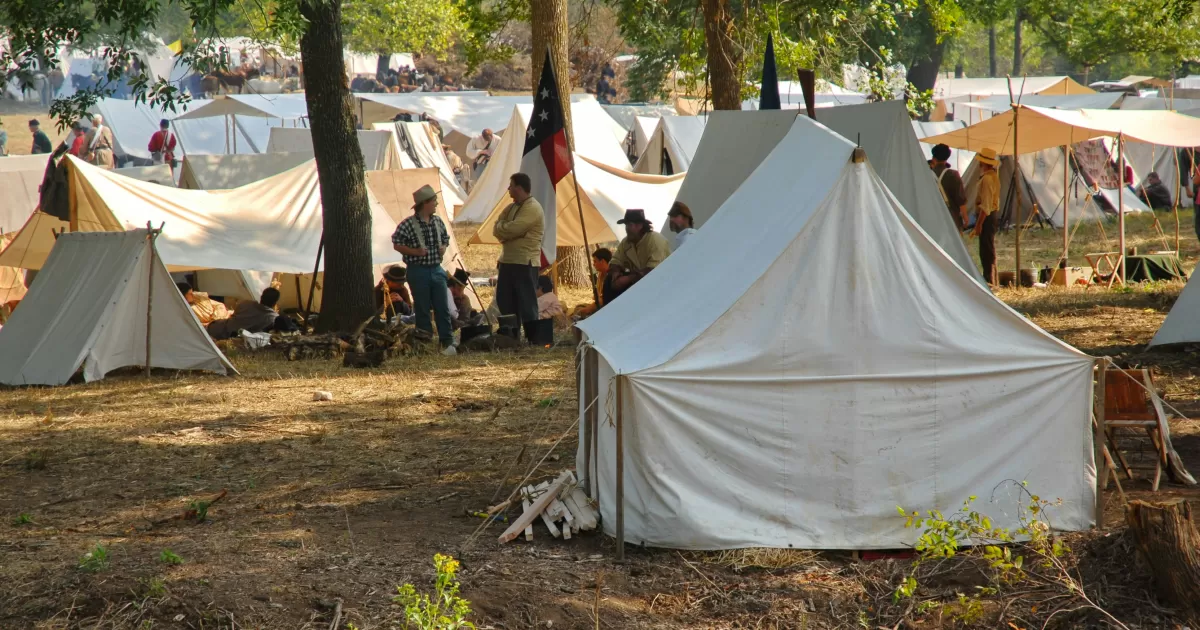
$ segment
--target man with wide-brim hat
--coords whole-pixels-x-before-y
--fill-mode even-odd
[[[453,323],[455,329],[475,325],[482,319],[482,314],[473,310],[470,300],[466,292],[470,281],[470,274],[464,269],[460,268],[455,270],[453,274],[449,279],[449,285],[452,302],[456,312]]]
[[[399,315],[412,315],[412,299],[407,284],[407,270],[401,265],[392,265],[385,269],[382,280],[376,285],[376,307],[384,310],[384,315],[388,318]]]
[[[609,271],[613,295],[604,295],[604,304],[609,303],[663,262],[671,254],[671,247],[666,238],[654,230],[643,209],[627,209],[625,215],[618,223],[625,226],[626,237],[621,241],[610,263]]]
[[[973,233],[979,240],[979,252],[984,278],[989,284],[996,285],[996,262],[995,239],[1000,199],[1000,183],[997,170],[1000,162],[996,151],[988,146],[977,153],[976,159],[979,164],[980,177],[975,206],[976,212],[976,220]]]
[[[443,354],[450,355],[458,354],[455,348],[446,273],[440,264],[449,245],[449,231],[436,212],[438,194],[430,185],[424,185],[413,193],[414,203],[414,214],[400,223],[393,234],[392,238],[394,249],[403,255],[407,270],[407,282],[412,291],[414,322],[416,327],[433,334],[432,310],[437,322],[437,334],[443,347]]]

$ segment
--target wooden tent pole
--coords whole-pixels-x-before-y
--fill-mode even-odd
[[[623,427],[623,388],[624,376],[618,375],[616,379],[616,416],[615,420],[616,440],[616,470],[615,509],[616,521],[615,525],[616,543],[616,556],[617,562],[625,562],[624,509],[624,450]]]
[[[147,240],[149,259],[147,313],[146,322],[146,339],[145,374],[146,378],[150,378],[151,374],[151,353],[152,331],[152,315],[155,259],[155,237],[157,233],[153,228],[151,223],[148,220],[147,225],[148,234]]]
[[[1119,258],[1120,272],[1119,276],[1123,286],[1126,282],[1126,250],[1125,225],[1123,193],[1125,188],[1125,162],[1123,152],[1123,132],[1118,134],[1118,209],[1119,231],[1119,244],[1120,254]]]
[[[1105,393],[1107,357],[1102,357],[1096,360],[1096,368],[1097,380],[1095,388],[1095,419],[1093,441],[1094,458],[1096,471],[1095,504],[1095,521],[1097,529],[1102,529],[1104,525],[1104,482],[1109,472],[1105,464],[1104,449],[1106,435],[1104,431],[1105,419]]]
[[[1013,186],[1016,192],[1014,213],[1015,217],[1014,223],[1015,229],[1015,265],[1014,288],[1021,288],[1021,235],[1023,224],[1020,215],[1021,209],[1020,170],[1018,142],[1019,138],[1019,106],[1014,104],[1013,143],[1013,161],[1014,165]]]
[[[1063,147],[1064,169],[1063,184],[1064,182],[1063,201],[1063,255],[1064,272],[1063,274],[1064,286],[1070,286],[1067,280],[1066,267],[1069,267],[1069,181],[1071,169],[1070,160],[1070,146],[1064,143]]]
[[[310,292],[307,301],[305,312],[311,314],[317,280],[317,276],[323,254],[323,230],[319,243],[312,279],[310,286]],[[385,296],[385,303],[387,300]],[[298,295],[298,301],[300,296]]]

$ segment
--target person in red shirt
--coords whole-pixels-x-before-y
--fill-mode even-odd
[[[80,123],[77,122],[72,125],[72,131],[73,135],[68,152],[75,157],[82,159],[86,151],[86,131]]]
[[[169,164],[173,169],[175,165],[175,158],[174,151],[177,145],[177,140],[175,134],[170,131],[170,122],[166,119],[160,120],[160,130],[152,135],[148,147],[156,164],[163,163]]]

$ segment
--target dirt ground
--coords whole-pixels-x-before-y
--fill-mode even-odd
[[[405,582],[429,591],[435,552],[461,559],[462,594],[473,606],[472,620],[482,628],[759,628],[1108,627],[1096,613],[999,594],[989,609],[998,615],[977,623],[897,610],[890,597],[908,563],[904,560],[854,561],[848,553],[779,552],[681,553],[669,550],[629,549],[627,564],[614,564],[612,540],[595,534],[557,541],[538,525],[534,542],[496,543],[503,523],[480,531],[483,520],[466,514],[502,499],[527,474],[536,482],[573,467],[576,442],[573,349],[566,345],[507,354],[398,358],[379,369],[347,370],[337,361],[289,362],[269,354],[230,353],[242,374],[235,378],[185,374],[117,375],[93,384],[0,391],[0,629],[53,628],[328,629],[340,600],[343,628],[376,629],[404,627],[391,598]],[[1186,415],[1200,417],[1200,384],[1196,351],[1143,351],[1183,286],[1166,282],[1120,290],[1006,290],[998,296],[1051,333],[1092,355],[1153,369],[1168,402]],[[1158,600],[1123,528],[1123,507],[1115,491],[1108,492],[1107,531],[1072,535],[1072,565],[1091,596],[1130,628],[1174,627],[1169,608]],[[1193,472],[1200,473],[1200,428],[1190,419],[1173,420],[1174,445]],[[1197,491],[1170,484],[1154,495],[1142,479],[1124,485],[1129,498],[1197,497]],[[478,276],[490,273],[495,249],[469,246],[465,257]],[[172,518],[227,491],[201,522]],[[107,552],[107,565],[92,573],[79,568],[83,557],[99,545]],[[951,605],[964,584],[950,580],[936,586]],[[333,392],[333,402],[312,402],[315,389]],[[587,290],[565,292],[568,305],[586,299]],[[182,565],[162,561],[164,549],[183,559]]]

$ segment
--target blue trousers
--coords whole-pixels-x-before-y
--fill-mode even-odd
[[[431,310],[436,317],[438,335],[443,348],[454,344],[453,331],[448,302],[447,276],[445,270],[440,266],[407,265],[407,280],[412,291],[415,321],[417,328],[433,333]]]

